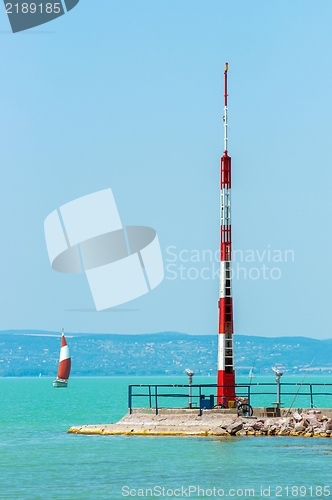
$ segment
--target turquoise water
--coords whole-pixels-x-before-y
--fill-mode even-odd
[[[53,389],[51,378],[0,378],[1,415],[0,498],[20,500],[54,499],[87,500],[134,498],[309,498],[330,498],[332,490],[332,476],[330,469],[332,450],[332,439],[322,438],[262,437],[227,438],[222,439],[171,437],[82,436],[66,434],[71,425],[116,422],[127,410],[127,387],[129,383],[173,383],[173,378],[134,379],[118,378],[72,378],[67,389]],[[211,381],[197,378],[197,384]],[[178,383],[187,383],[183,377]]]

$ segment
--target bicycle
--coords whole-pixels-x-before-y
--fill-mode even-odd
[[[239,397],[235,397],[234,403],[237,410],[238,416],[252,416],[253,414],[253,410],[252,406],[248,403],[248,399],[247,398]],[[215,406],[215,408],[221,408],[228,409],[229,407],[228,401],[226,397],[222,395],[223,401],[220,405]]]
[[[238,416],[252,416],[253,414],[253,410],[252,406],[248,403],[248,399],[245,403],[245,399],[247,398],[240,398],[244,400],[241,404],[241,402],[236,403],[237,410],[238,412]]]

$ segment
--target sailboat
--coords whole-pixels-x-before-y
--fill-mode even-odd
[[[64,330],[62,329],[61,345],[60,350],[60,357],[59,361],[57,378],[53,382],[53,387],[67,387],[71,366],[71,360],[67,343],[64,334]]]

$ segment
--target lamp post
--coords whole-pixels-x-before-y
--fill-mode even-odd
[[[272,368],[276,375],[277,392],[277,396],[276,407],[278,411],[279,413],[280,411],[281,405],[280,396],[281,398],[280,391],[280,379],[283,374],[284,373],[280,371],[275,368]]]
[[[192,380],[194,373],[193,371],[187,368],[185,371],[186,372],[188,376],[189,392],[188,402],[188,406],[191,410],[192,406]]]

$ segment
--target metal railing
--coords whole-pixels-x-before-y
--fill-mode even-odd
[[[209,404],[206,404],[206,392],[211,402],[210,407],[214,406],[213,402],[216,398],[218,384],[132,384],[128,386],[128,408],[131,415],[133,408],[142,408],[143,406],[134,406],[133,403],[135,398],[145,398],[146,405],[144,406],[154,410],[157,415],[160,408],[197,408],[202,416],[202,410],[209,408]],[[236,391],[237,397],[246,399],[247,404],[254,406],[267,407],[271,405],[293,407],[296,400],[299,407],[299,400],[304,407],[315,408],[314,400],[319,400],[320,408],[329,407],[321,404],[321,400],[324,399],[324,403],[328,402],[332,408],[332,384],[326,383],[279,383],[278,402],[267,402],[267,396],[276,396],[277,392],[276,383],[266,383],[236,384]],[[188,405],[180,404],[181,401],[186,401]],[[306,405],[302,403],[304,397],[307,402]],[[172,406],[166,405],[167,400]],[[282,396],[283,402],[279,403]],[[329,402],[327,397],[330,397]]]

